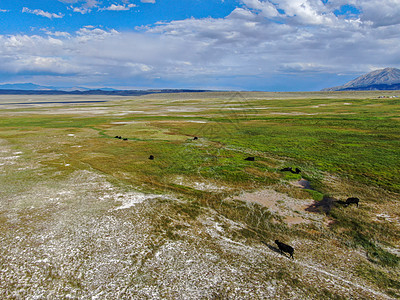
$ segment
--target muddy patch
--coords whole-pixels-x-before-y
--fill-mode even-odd
[[[329,214],[330,211],[335,204],[335,203],[339,204],[343,204],[343,201],[339,201],[336,199],[332,197],[326,196],[324,196],[322,200],[318,201],[314,201],[313,203],[305,208],[305,211],[313,213],[320,213]],[[313,190],[314,190],[311,185],[311,183],[307,180],[303,178],[299,180],[291,183],[293,186],[304,189]]]
[[[303,178],[300,179],[300,180],[293,182],[291,182],[292,185],[296,187],[304,189],[308,189],[312,190],[311,183],[307,180]]]
[[[306,210],[310,205],[310,199],[298,199],[290,197],[285,194],[277,192],[272,189],[265,189],[254,192],[245,192],[237,196],[233,197],[233,199],[249,202],[257,203],[263,206],[268,208],[272,213],[283,217],[285,222],[290,225],[305,223],[309,223],[312,221],[322,221],[323,216],[312,213]]]

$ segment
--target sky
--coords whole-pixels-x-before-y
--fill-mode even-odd
[[[163,0],[0,0],[0,84],[21,83],[31,83],[60,88],[81,87],[98,88],[107,87],[121,89],[147,89],[170,88],[263,91],[316,91],[323,88],[341,85],[358,76],[377,69],[388,67],[400,68],[400,0],[216,0],[185,0],[179,1]]]

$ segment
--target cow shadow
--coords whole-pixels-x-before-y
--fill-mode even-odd
[[[271,250],[286,257],[289,257],[286,254],[281,252],[279,248],[278,248],[263,241],[260,241],[264,244]]]
[[[337,200],[336,199],[332,197],[324,196],[322,200],[318,201],[314,201],[314,203],[309,206],[304,210],[306,211],[316,213],[322,213],[329,214],[329,213],[333,206],[336,201],[337,203]]]

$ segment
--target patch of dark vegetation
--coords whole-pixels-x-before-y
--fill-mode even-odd
[[[176,204],[176,209],[179,214],[183,214],[187,216],[191,219],[193,220],[197,218],[201,213],[201,206],[195,202],[186,202],[184,203]]]
[[[358,275],[367,280],[379,286],[383,290],[385,290],[387,294],[395,298],[400,298],[400,281],[395,274],[387,270],[385,271],[380,270],[366,263],[362,263],[357,266],[356,270]]]
[[[400,235],[396,228],[392,228],[393,224],[386,224],[370,221],[361,210],[355,210],[349,211],[338,207],[331,210],[330,214],[335,220],[330,227],[337,233],[341,232],[343,240],[348,246],[357,247],[362,247],[366,252],[367,259],[373,263],[387,267],[397,267],[400,261],[399,257],[381,248],[375,241],[378,240],[389,245],[392,239],[398,239]],[[391,235],[387,235],[390,231]]]
[[[368,260],[374,263],[379,264],[383,266],[387,266],[394,267],[398,265],[400,258],[393,254],[386,251],[380,247],[375,244],[372,240],[365,235],[359,232],[355,232],[351,234],[351,235],[355,244],[363,247],[366,251]]]
[[[262,240],[267,241],[273,239],[273,234],[277,232],[283,234],[287,233],[287,225],[276,217],[272,215],[268,209],[256,203],[250,203],[237,200],[227,200],[222,194],[217,198],[214,197],[207,200],[204,204],[205,205],[212,208],[218,213],[224,217],[244,225],[244,227],[236,230],[232,233],[232,238],[251,240],[255,241],[258,243]]]
[[[315,203],[318,203],[322,201],[329,201],[325,198],[329,198],[328,196],[324,196],[324,194],[320,192],[313,189],[306,189],[305,187],[304,191],[305,191],[309,194],[310,194],[313,199],[313,200],[318,201]],[[323,203],[319,204],[321,206],[323,206],[327,203],[325,202],[321,202]],[[314,206],[314,203],[313,205],[310,206]],[[317,205],[318,207],[318,204],[316,204]]]

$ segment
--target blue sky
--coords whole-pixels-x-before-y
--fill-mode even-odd
[[[211,1],[189,0],[182,1],[162,0],[35,0],[1,0],[0,5],[0,84],[30,82],[46,86],[65,87],[83,86],[92,88],[107,87],[136,89],[159,88],[189,88],[280,91],[311,91],[342,84],[366,72],[385,67],[400,67],[400,0],[331,0],[219,0]]]

